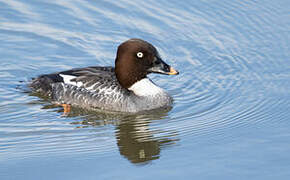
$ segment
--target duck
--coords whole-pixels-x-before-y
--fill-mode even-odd
[[[29,85],[32,91],[48,97],[53,104],[61,104],[65,107],[74,106],[87,109],[96,109],[108,111],[134,113],[171,106],[173,99],[166,91],[154,83],[147,75],[151,73],[155,73],[169,75],[178,75],[179,72],[163,61],[155,47],[147,41],[141,39],[133,38],[121,43],[118,47],[115,62],[115,67],[109,66],[93,66],[82,68],[76,68],[69,70],[48,74],[41,75],[33,79]]]

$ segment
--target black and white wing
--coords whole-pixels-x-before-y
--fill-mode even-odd
[[[130,93],[128,90],[121,87],[115,75],[113,67],[89,67],[83,68],[74,69],[67,71],[60,72],[52,74],[42,75],[33,81],[30,86],[35,90],[43,94],[51,97],[55,101],[61,103],[73,104],[87,108],[89,107],[93,107],[105,109],[110,109],[118,111],[124,104],[123,102]],[[116,108],[118,109],[111,109]]]

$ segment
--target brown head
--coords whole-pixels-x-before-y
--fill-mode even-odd
[[[122,87],[127,88],[131,86],[136,82],[144,78],[146,78],[147,74],[152,73],[157,73],[171,75],[177,75],[178,71],[175,70],[163,61],[160,57],[158,52],[154,46],[147,42],[143,40],[139,39],[131,39],[126,41],[119,45],[115,62],[115,70],[116,76],[118,80]]]

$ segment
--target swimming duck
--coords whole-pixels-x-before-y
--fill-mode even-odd
[[[157,73],[169,75],[176,75],[180,73],[164,62],[160,57],[158,52],[154,46],[144,40],[138,39],[130,39],[119,45],[115,61],[115,67],[105,67],[95,66],[83,68],[78,68],[50,74],[45,74],[33,79],[30,85],[33,91],[38,92],[43,95],[50,97],[55,104],[62,104],[76,106],[88,109],[100,109],[109,111],[130,112],[134,113],[169,106],[172,104],[172,97],[165,91],[150,80],[147,76],[150,73]]]

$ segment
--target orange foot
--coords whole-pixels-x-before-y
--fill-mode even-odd
[[[67,104],[61,104],[62,108],[63,106],[64,111],[63,116],[67,116],[71,111],[71,105]]]

